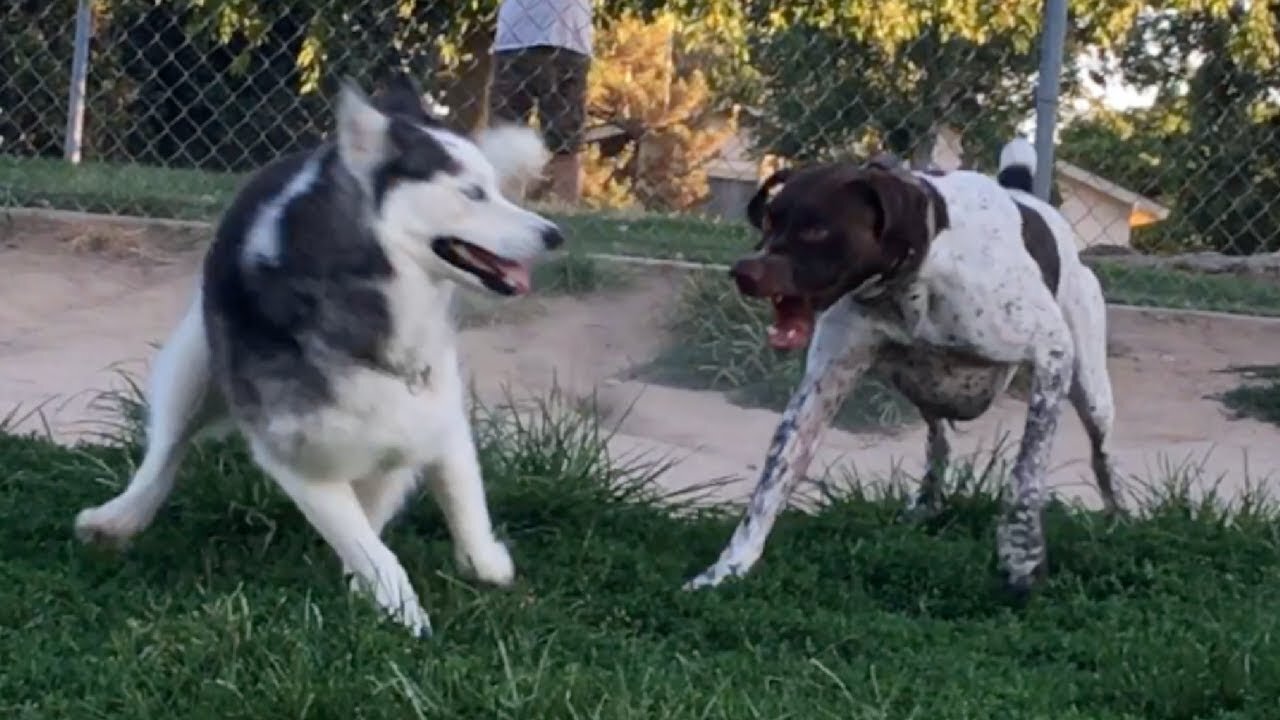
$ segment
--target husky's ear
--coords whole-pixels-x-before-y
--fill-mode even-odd
[[[438,121],[432,116],[424,101],[424,93],[417,81],[405,72],[396,72],[389,77],[383,90],[379,93],[375,93],[371,101],[373,105],[389,116],[404,116],[424,125],[437,125]]]
[[[385,159],[387,152],[390,119],[370,103],[364,93],[350,79],[344,79],[339,89],[336,124],[337,142],[341,159],[348,168],[359,177],[365,177]]]

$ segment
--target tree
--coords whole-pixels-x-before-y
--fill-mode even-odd
[[[1062,154],[1173,206],[1169,219],[1135,234],[1135,242],[1150,249],[1171,250],[1206,248],[1240,254],[1280,248],[1275,230],[1280,214],[1275,202],[1280,164],[1276,116],[1280,77],[1277,73],[1277,5],[1180,2],[1156,9],[1142,7],[1134,12],[1131,29],[1116,41],[1100,46],[1103,56],[1130,84],[1158,91],[1153,108],[1122,113],[1096,111],[1071,124],[1062,134]]]
[[[804,159],[888,149],[922,163],[930,156],[936,136],[944,124],[963,130],[971,164],[981,165],[994,159],[995,151],[1031,107],[1033,85],[1027,80],[1037,63],[1040,3],[1031,1],[950,3],[903,0],[888,2],[819,0],[791,3],[756,0],[750,4],[752,62],[765,71],[756,102],[764,117],[756,129],[760,149]]]
[[[583,199],[591,205],[616,207],[635,204],[648,209],[687,210],[704,200],[707,192],[706,162],[737,129],[732,115],[716,112],[712,103],[713,95],[707,79],[700,69],[682,69],[677,66],[677,17],[671,13],[658,14],[648,21],[630,12],[614,22],[597,36],[595,57],[591,69],[588,94],[588,113],[592,124],[609,125],[621,129],[624,141],[606,151],[597,145],[587,156]]]
[[[1156,103],[1153,107],[1119,111],[1099,107],[1071,120],[1061,128],[1057,155],[1128,189],[1170,206],[1176,206],[1178,196],[1190,180],[1184,154],[1189,141],[1185,103],[1175,100]],[[1130,239],[1135,247],[1144,251],[1163,252],[1189,249],[1186,234],[1177,231],[1178,224],[1176,219],[1134,229]]]
[[[750,62],[762,71],[754,101],[764,114],[756,130],[760,148],[804,160],[889,149],[923,164],[931,153],[935,132],[944,124],[963,130],[968,165],[989,170],[1016,123],[1031,114],[1042,12],[1040,0],[937,3],[930,0],[803,0],[799,2],[747,1],[744,14],[749,20]],[[1278,151],[1274,139],[1280,46],[1276,30],[1280,4],[1232,2],[1228,0],[1167,0],[1157,3],[1128,0],[1071,0],[1062,93],[1071,99],[1078,70],[1071,64],[1086,48],[1099,52],[1130,84],[1159,90],[1160,109],[1146,115],[1087,119],[1063,136],[1063,156],[1091,156],[1090,169],[1122,175],[1126,184],[1176,200],[1174,217],[1156,227],[1163,234],[1178,226],[1183,243],[1243,252],[1276,246],[1271,210]]]
[[[931,0],[748,0],[743,7],[749,30],[751,62],[763,71],[756,101],[766,117],[761,127],[761,145],[802,158],[881,145],[919,156],[927,155],[933,132],[941,123],[962,127],[975,165],[987,164],[1017,122],[1031,113],[1043,13],[1041,0],[974,1],[938,3]],[[1068,98],[1074,92],[1077,73],[1073,64],[1083,49],[1093,48],[1121,61],[1127,80],[1140,86],[1171,85],[1186,79],[1189,58],[1210,48],[1196,37],[1211,25],[1225,30],[1218,50],[1239,63],[1262,66],[1277,58],[1274,7],[1250,2],[1246,10],[1227,0],[1169,0],[1156,4],[1134,0],[1071,0],[1062,92]]]
[[[1124,187],[1162,202],[1173,202],[1188,180],[1187,169],[1181,159],[1188,140],[1189,125],[1185,100],[1158,102],[1151,107],[1120,111],[1099,107],[1062,125],[1057,155],[1101,175]]]
[[[355,3],[330,0],[200,0],[94,0],[96,28],[89,79],[86,136],[89,157],[216,170],[243,170],[316,141],[330,123],[328,102],[334,79],[346,74],[370,83],[395,67],[412,73],[451,110],[451,123],[465,131],[485,121],[490,48],[499,0],[364,0]],[[74,1],[8,3],[0,13],[0,25],[13,40],[14,52],[0,54],[0,97],[6,110],[0,121],[6,151],[51,155],[59,152],[67,92],[66,61],[69,57]],[[597,22],[603,28],[628,12],[658,13],[674,7],[681,44],[689,53],[676,59],[682,78],[692,66],[703,67],[708,78],[726,77],[739,54],[727,24],[736,15],[734,0],[606,0],[598,5]]]
[[[1178,198],[1177,217],[1197,242],[1230,254],[1246,254],[1280,249],[1280,207],[1275,199],[1280,196],[1280,153],[1275,93],[1280,87],[1274,80],[1235,60],[1226,51],[1206,58],[1189,83],[1188,96],[1193,99],[1186,150],[1182,156],[1188,175],[1195,179],[1185,184]],[[1221,27],[1216,34],[1220,41],[1229,34]]]
[[[74,4],[65,0],[43,3],[26,0],[7,3],[0,11],[0,37],[4,38],[5,50],[0,53],[0,153],[20,155],[57,155],[61,153],[66,113],[66,86],[49,82],[63,73],[67,58],[72,54],[71,35],[65,31],[67,17],[74,17]]]

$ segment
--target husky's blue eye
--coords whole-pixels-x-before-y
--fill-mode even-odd
[[[486,199],[487,195],[484,189],[476,184],[463,189],[464,196],[474,201],[483,201]]]

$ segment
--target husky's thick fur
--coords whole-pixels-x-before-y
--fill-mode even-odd
[[[195,433],[227,418],[245,435],[255,460],[284,490],[340,558],[355,587],[369,590],[380,605],[418,635],[430,634],[430,623],[404,568],[379,535],[424,475],[445,515],[461,570],[482,581],[504,586],[514,579],[513,560],[493,532],[466,407],[450,305],[455,286],[507,296],[529,291],[531,263],[563,242],[555,224],[504,199],[500,184],[538,173],[548,155],[530,128],[504,127],[482,132],[474,141],[445,129],[427,114],[416,87],[403,79],[372,102],[350,83],[344,83],[337,104],[336,131],[331,143],[266,165],[246,182],[223,217],[203,267],[203,281],[184,317],[159,353],[150,376],[146,456],[125,491],[105,504],[79,513],[75,527],[81,539],[121,543],[147,527],[171,491],[181,456]]]

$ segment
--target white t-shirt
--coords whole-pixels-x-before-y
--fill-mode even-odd
[[[499,6],[494,51],[521,49],[533,46],[546,45],[566,48],[590,56],[592,52],[593,36],[591,0],[503,0]]]

